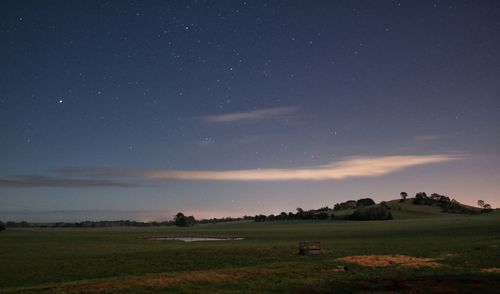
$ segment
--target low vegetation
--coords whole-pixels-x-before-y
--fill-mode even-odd
[[[397,200],[384,203],[395,217],[392,221],[292,220],[268,222],[245,221],[198,225],[189,227],[124,227],[85,229],[75,228],[10,228],[0,234],[0,293],[168,293],[213,292],[232,293],[238,292],[257,293],[266,292],[331,293],[496,293],[499,287],[500,250],[499,211],[475,215],[442,213],[440,207],[433,205],[415,205],[408,200],[404,202]],[[148,237],[164,235],[202,237],[241,237],[245,239],[236,241],[214,241],[185,243],[181,241],[154,241]],[[321,255],[299,256],[299,244],[306,241],[321,242]]]
[[[108,227],[156,227],[169,226],[188,227],[197,224],[212,224],[253,220],[257,222],[298,220],[325,220],[329,219],[362,221],[371,220],[391,220],[396,217],[391,210],[397,209],[401,210],[401,206],[388,205],[389,202],[383,201],[377,205],[372,198],[363,198],[356,200],[348,200],[344,202],[337,203],[331,208],[327,206],[316,209],[305,210],[297,207],[296,212],[282,212],[278,214],[273,214],[267,215],[261,214],[252,216],[216,218],[196,220],[194,216],[186,216],[181,212],[177,213],[172,220],[157,222],[142,222],[126,220],[110,221],[57,222],[55,223],[31,223],[24,221],[18,222],[8,221],[6,224],[0,223],[0,232],[4,227],[17,228],[33,228],[37,227],[44,228],[85,228]],[[455,200],[443,195],[433,193],[430,197],[424,192],[418,192],[409,202],[417,206],[424,206],[439,207],[441,212],[460,214],[479,214],[493,211],[492,205],[487,204],[482,200],[477,201],[479,208],[464,205]],[[408,195],[406,192],[400,192],[400,203],[406,203]],[[416,210],[411,207],[410,210]],[[389,201],[393,203],[396,201]]]
[[[348,216],[349,221],[350,220],[358,220],[362,221],[375,220],[391,220],[393,219],[392,214],[389,210],[389,209],[380,205],[371,205],[373,206],[363,207],[357,208],[352,214]]]

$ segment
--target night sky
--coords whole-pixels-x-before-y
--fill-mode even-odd
[[[0,216],[1,220],[65,221],[113,219],[166,220],[179,210],[199,218],[266,214],[322,207],[346,200],[370,196],[377,201],[399,198],[400,191],[438,193],[474,206],[479,198],[495,207],[500,206],[500,2],[495,1],[69,1],[0,1]]]

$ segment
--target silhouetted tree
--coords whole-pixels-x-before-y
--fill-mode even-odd
[[[392,219],[392,215],[390,211],[387,209],[383,207],[379,206],[370,206],[368,207],[362,207],[355,210],[348,218],[348,219],[353,220],[388,220]]]
[[[296,219],[303,219],[304,215],[304,211],[303,209],[299,207],[299,208],[296,209],[297,212],[295,216]]]
[[[333,210],[335,211],[339,210],[354,209],[357,207],[357,202],[354,200],[348,200],[348,201],[335,204]]]
[[[423,205],[432,205],[432,201],[429,198],[425,192],[418,192],[417,194],[416,192],[415,198],[413,201],[414,204]]]
[[[329,217],[328,213],[324,212],[320,212],[320,213],[316,215],[316,218],[321,220],[328,219]]]
[[[2,222],[0,222],[0,231],[2,231],[6,229],[6,225]]]
[[[484,207],[485,203],[483,200],[478,200],[477,203],[477,205],[481,207],[482,209]]]
[[[402,192],[400,193],[401,199],[401,201],[399,202],[404,202],[408,196],[407,192]]]
[[[175,223],[175,225],[179,227],[183,227],[187,226],[187,219],[183,213],[182,212],[178,212],[180,213],[177,213],[174,219]]]
[[[286,220],[288,218],[288,214],[285,212],[281,212],[276,218],[279,220]]]
[[[195,216],[189,216],[185,218],[186,220],[186,226],[193,226],[196,222],[195,218],[193,217]]]
[[[484,204],[483,209],[492,209],[492,206],[489,204]]]
[[[185,227],[194,225],[196,222],[194,216],[185,216],[182,212],[178,212],[180,213],[177,213],[174,219],[175,225],[181,227]]]
[[[363,198],[356,201],[356,207],[364,207],[368,206],[375,205],[375,203],[373,199],[369,198]]]

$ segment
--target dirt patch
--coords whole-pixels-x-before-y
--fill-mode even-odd
[[[482,272],[493,273],[500,273],[500,268],[486,268],[481,270]]]
[[[437,259],[429,258],[421,258],[403,255],[366,255],[362,256],[349,256],[337,259],[337,261],[356,264],[367,267],[376,267],[399,266],[415,268],[423,267],[438,268],[443,266],[443,265],[435,261]]]
[[[342,267],[333,268],[323,269],[319,270],[322,272],[346,272],[348,270],[347,267],[342,266]]]
[[[60,286],[50,289],[57,293],[104,293],[113,292],[140,287],[164,287],[189,281],[218,282],[228,280],[236,280],[245,276],[238,273],[210,272],[211,273],[202,272],[194,273],[182,275],[167,275],[152,277],[133,277],[126,279],[118,279],[111,281],[99,281],[82,284]]]
[[[237,237],[189,237],[191,236],[184,237],[180,236],[182,237],[176,236],[178,237],[164,236],[161,236],[157,237],[152,237],[146,238],[147,240],[158,241],[180,241],[189,242],[210,241],[227,241],[238,240],[242,240],[245,238]]]

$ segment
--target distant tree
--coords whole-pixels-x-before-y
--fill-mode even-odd
[[[379,206],[371,206],[367,207],[362,207],[355,210],[348,218],[350,220],[388,220],[392,219],[392,215],[390,211],[387,209],[383,207]]]
[[[320,212],[320,213],[316,215],[316,218],[321,220],[328,219],[329,217],[328,213],[324,212]]]
[[[196,221],[194,217],[195,216],[190,216],[186,217],[186,226],[191,226],[195,225]]]
[[[175,224],[177,226],[181,227],[185,226],[185,222],[186,222],[185,216],[182,212],[178,212],[174,218]]]
[[[315,218],[315,214],[314,210],[308,210],[307,212],[306,210],[302,216],[302,219],[307,219],[305,220],[313,219]]]
[[[477,205],[481,207],[482,209],[484,207],[485,203],[483,200],[478,200],[477,203]]]
[[[194,225],[196,222],[194,216],[185,216],[182,212],[178,212],[180,213],[177,213],[174,219],[175,225],[181,227],[186,227]]]
[[[6,229],[6,225],[2,222],[0,222],[0,231],[2,231]]]
[[[492,209],[492,206],[489,204],[484,204],[483,207],[483,209]]]
[[[262,214],[258,215],[257,214],[254,218],[254,221],[257,222],[263,222],[267,221],[267,216]]]
[[[363,198],[356,201],[356,207],[364,207],[368,206],[375,205],[375,203],[373,199],[369,198]]]
[[[348,200],[348,201],[340,203],[335,204],[333,210],[335,211],[342,210],[353,209],[357,208],[357,202],[354,200]]]
[[[401,199],[401,201],[399,202],[404,202],[408,196],[407,192],[402,192],[400,193]]]
[[[303,219],[304,215],[304,213],[305,213],[303,209],[299,207],[299,208],[296,209],[297,213],[295,214],[295,218],[298,219]]]
[[[417,192],[413,201],[414,204],[423,205],[432,205],[432,202],[425,192]]]

